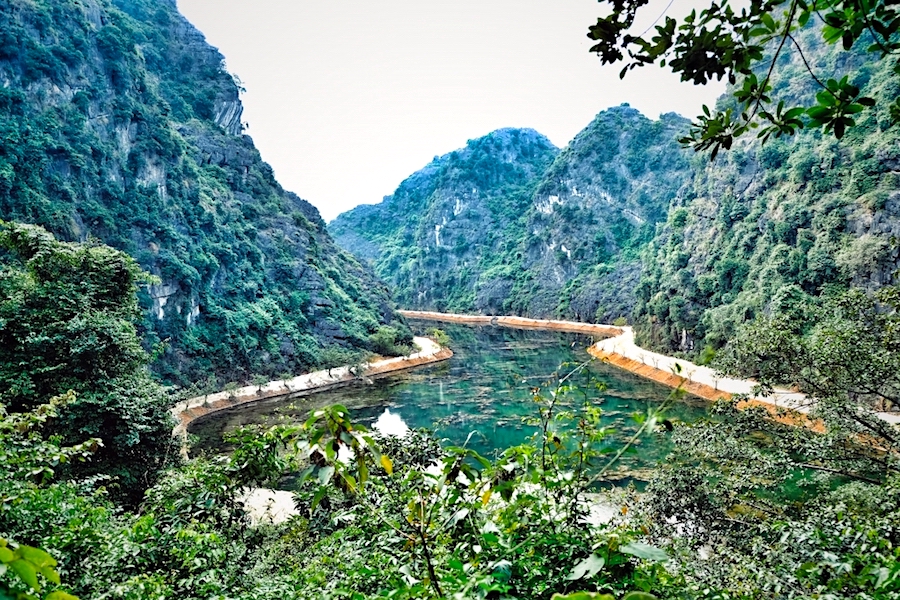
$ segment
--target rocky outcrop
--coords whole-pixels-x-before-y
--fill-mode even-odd
[[[634,291],[641,272],[638,250],[652,235],[657,222],[664,220],[669,202],[683,190],[691,174],[686,152],[677,145],[676,137],[686,129],[687,121],[675,115],[665,115],[658,121],[650,121],[626,105],[603,112],[560,153],[541,136],[530,130],[501,130],[469,143],[466,148],[439,159],[404,181],[395,193],[377,205],[359,207],[338,217],[329,227],[340,245],[374,265],[377,271],[395,289],[400,303],[409,308],[481,312],[488,314],[514,313],[543,317],[563,316],[587,321],[612,319],[631,314],[635,301]]]
[[[369,344],[369,334],[394,319],[388,292],[365,267],[335,246],[314,206],[281,188],[250,138],[242,133],[240,92],[220,53],[177,12],[174,0],[85,0],[77,2],[6,2],[0,27],[0,185],[0,214],[5,219],[41,224],[63,240],[83,240],[93,237],[133,255],[159,282],[142,291],[145,341],[160,357],[153,368],[171,383],[185,383],[214,374],[228,381],[257,375],[304,371]]]

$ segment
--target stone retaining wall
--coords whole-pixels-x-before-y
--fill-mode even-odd
[[[226,409],[270,398],[295,394],[302,395],[351,384],[363,378],[376,378],[418,366],[442,361],[450,358],[454,354],[447,348],[443,348],[428,338],[417,337],[413,340],[422,350],[409,356],[389,358],[361,365],[357,368],[346,366],[304,374],[291,379],[274,381],[258,386],[247,386],[230,391],[224,391],[193,398],[178,403],[170,410],[177,422],[172,434],[186,440],[188,427],[195,419]]]
[[[679,387],[689,393],[709,401],[726,400],[731,399],[735,396],[728,392],[717,389],[707,384],[690,380],[675,373],[666,371],[621,355],[599,349],[596,344],[588,348],[588,353],[598,359],[647,379],[660,383],[674,389]],[[806,414],[795,409],[791,409],[755,398],[749,398],[738,402],[737,407],[742,410],[752,406],[757,406],[765,408],[773,419],[779,422],[795,426],[803,426],[824,433],[824,424],[819,420],[810,419]]]
[[[550,330],[599,335],[606,337],[622,335],[623,330],[619,327],[603,324],[582,323],[566,321],[535,319],[513,316],[495,316],[469,315],[423,311],[399,310],[400,314],[407,318],[447,322],[474,325],[490,325],[521,329]]]

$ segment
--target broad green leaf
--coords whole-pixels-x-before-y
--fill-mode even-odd
[[[311,465],[305,469],[301,473],[298,478],[298,484],[302,484],[312,473],[315,469],[315,465]]]
[[[37,579],[37,572],[35,566],[26,560],[22,559],[17,559],[7,564],[9,568],[15,572],[24,583],[36,591],[40,591],[40,586]]]
[[[44,600],[79,600],[79,598],[75,596],[59,590],[51,592],[46,596],[45,596]]]
[[[17,550],[18,554],[33,564],[37,567],[54,566],[57,564],[56,560],[49,554],[42,550],[28,546],[22,545]]]
[[[624,553],[629,554],[641,559],[653,562],[664,562],[670,559],[668,555],[662,550],[653,546],[640,542],[633,542],[622,546],[618,549]]]
[[[604,567],[605,563],[605,559],[594,554],[592,554],[575,565],[575,566],[570,574],[565,577],[569,580],[575,580],[592,577]]]
[[[843,33],[843,29],[836,28],[829,25],[825,25],[822,29],[823,38],[827,43],[832,44],[842,37]]]
[[[878,573],[874,588],[877,589],[883,586],[888,579],[890,575],[890,571],[884,567],[878,568]]]
[[[314,511],[318,505],[327,493],[327,488],[323,487],[316,491],[311,504],[311,510]]]
[[[358,462],[359,478],[359,482],[361,487],[365,485],[365,484],[368,479],[368,467],[365,460],[363,458],[361,454]]]
[[[658,600],[656,596],[645,592],[634,591],[625,595],[621,600]]]
[[[329,465],[321,468],[318,474],[318,480],[321,485],[327,485],[330,481],[335,471],[334,467]]]
[[[13,551],[6,547],[0,547],[0,563],[8,563],[12,561],[15,557]]]
[[[61,583],[59,574],[53,567],[49,566],[42,566],[44,567],[39,567],[38,572],[42,574],[47,580],[57,585]]]

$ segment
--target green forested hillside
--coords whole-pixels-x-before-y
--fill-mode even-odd
[[[343,247],[372,262],[377,273],[392,286],[399,303],[405,306],[467,311],[488,303],[478,293],[500,273],[514,270],[532,194],[540,176],[559,151],[546,138],[533,130],[503,129],[469,142],[466,147],[438,158],[403,182],[393,194],[377,205],[359,207],[341,215],[330,226],[330,231]]]
[[[600,113],[588,127],[578,134],[544,174],[533,198],[526,230],[522,231],[523,273],[519,276],[525,299],[511,308],[538,316],[557,316],[589,321],[609,321],[630,314],[633,304],[632,290],[641,271],[637,250],[650,238],[658,222],[664,219],[668,205],[689,180],[689,153],[680,147],[675,139],[686,130],[688,121],[674,114],[662,115],[658,121],[651,121],[630,107],[620,106]]]
[[[532,181],[512,213],[501,219],[481,220],[483,229],[458,227],[452,215],[434,210],[441,202],[452,207],[456,190],[444,188],[423,169],[380,205],[356,208],[329,225],[341,244],[372,263],[398,293],[398,301],[406,307],[608,321],[624,316],[635,322],[639,342],[650,347],[694,355],[724,346],[742,324],[761,314],[798,317],[822,295],[852,286],[873,290],[890,282],[899,262],[895,239],[900,232],[900,152],[896,128],[892,128],[887,104],[866,112],[841,140],[813,129],[763,143],[749,136],[710,163],[708,152],[695,154],[678,146],[676,138],[685,133],[688,121],[669,114],[654,123],[626,106],[604,111]],[[814,27],[796,33],[811,67],[820,74],[852,72],[851,82],[870,96],[896,97],[899,88],[889,61],[876,61],[859,48],[847,53],[819,41]],[[808,73],[800,55],[785,53],[774,69],[772,98],[804,103],[820,89]],[[401,236],[378,230],[377,219],[386,214],[396,223],[408,218],[417,224]],[[427,180],[432,187],[419,187],[416,203],[397,201],[410,182]],[[504,240],[498,245],[478,243],[483,238]],[[442,245],[435,246],[435,226],[441,230]],[[734,100],[726,93],[723,106]]]
[[[307,369],[318,364],[346,359],[347,353],[367,346],[370,335],[394,317],[386,290],[350,256],[335,247],[314,207],[280,187],[248,137],[242,134],[239,85],[224,69],[223,57],[177,12],[174,0],[2,0],[0,9],[0,215],[3,219],[41,225],[65,241],[97,238],[130,254],[160,280],[142,291],[144,343],[159,356],[153,368],[168,381],[183,383],[210,376],[228,380]]]
[[[467,147],[441,158],[403,182],[394,194],[375,206],[361,206],[338,217],[329,227],[339,244],[373,263],[378,273],[396,290],[398,301],[409,308],[574,317],[588,320],[613,318],[630,313],[634,298],[629,292],[641,272],[636,250],[653,234],[654,224],[664,218],[668,204],[688,178],[687,154],[674,139],[685,130],[688,121],[670,114],[653,123],[626,105],[603,112],[559,154],[544,137],[530,130],[501,130],[469,143]]]
[[[780,414],[727,397],[709,405],[709,418],[686,424],[665,413],[682,389],[634,414],[635,429],[616,435],[603,416],[625,412],[585,362],[506,382],[524,386],[533,414],[519,423],[534,435],[488,458],[419,430],[398,439],[371,433],[340,405],[312,411],[304,423],[273,413],[274,425],[233,431],[230,454],[185,458],[172,437],[171,394],[148,369],[154,352],[158,372],[174,382],[207,375],[235,378],[341,360],[363,346],[392,349],[406,328],[392,325],[387,294],[357,262],[335,247],[313,207],[280,188],[241,128],[237,86],[222,68],[221,59],[177,13],[171,0],[0,0],[0,600],[373,600],[471,599],[574,600],[900,600],[900,431],[888,411],[900,398],[900,285],[888,285],[898,262],[900,142],[881,107],[838,142],[811,132],[763,146],[748,141],[711,163],[675,145],[687,122],[670,114],[653,123],[626,106],[604,112],[562,152],[532,130],[499,130],[411,175],[386,202],[343,215],[332,227],[345,245],[375,264],[407,305],[453,310],[511,311],[603,320],[633,312],[643,342],[689,354],[728,343],[716,363],[730,374],[754,378],[764,390],[788,382],[807,395],[809,413]],[[618,460],[651,436],[665,436],[672,448],[642,491],[622,483]],[[889,65],[859,63],[857,83],[897,93]],[[799,95],[811,91],[798,63],[778,64],[780,92]],[[487,421],[504,418],[487,392],[467,383]],[[845,60],[801,38],[824,70]],[[287,502],[278,518],[260,518],[271,499]],[[445,411],[442,383],[434,400]]]
[[[821,297],[852,286],[871,291],[891,282],[898,263],[896,237],[900,230],[900,133],[889,125],[889,106],[878,106],[866,112],[841,140],[815,130],[806,130],[791,138],[773,139],[764,145],[749,139],[710,163],[702,154],[693,161],[694,175],[690,187],[672,202],[667,220],[644,254],[645,273],[638,290],[639,299],[635,315],[639,341],[650,346],[696,354],[708,346],[716,350],[733,338],[739,326],[757,316],[786,317],[800,324]],[[807,58],[820,73],[837,73],[848,68],[853,74],[851,81],[869,95],[881,93],[897,95],[900,90],[889,61],[875,61],[856,50],[845,57],[838,49],[818,42],[814,31],[807,30],[801,39]],[[784,56],[775,72],[773,97],[793,99],[814,95],[817,88],[799,57]]]

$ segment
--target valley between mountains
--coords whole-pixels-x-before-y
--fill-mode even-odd
[[[525,123],[493,130],[422,166],[382,199],[368,197],[327,225],[313,204],[284,189],[246,131],[241,83],[173,0],[0,0],[0,600],[770,600],[900,600],[900,49],[900,10],[894,2],[774,0],[740,9],[716,2],[681,23],[660,14],[652,44],[629,34],[642,0],[600,2],[604,16],[586,30],[603,62],[626,52],[638,62],[665,62],[696,83],[724,75],[733,85],[696,123],[671,112],[652,118],[625,104],[602,110],[562,149]],[[267,501],[277,499],[278,519],[263,519]],[[309,3],[320,11],[348,10],[342,3]],[[444,32],[445,21],[430,18],[422,31]],[[281,55],[277,60],[318,62],[321,56]],[[375,426],[382,418],[398,425],[393,436]],[[418,3],[412,20],[441,3]],[[234,18],[224,3],[216,18]]]

